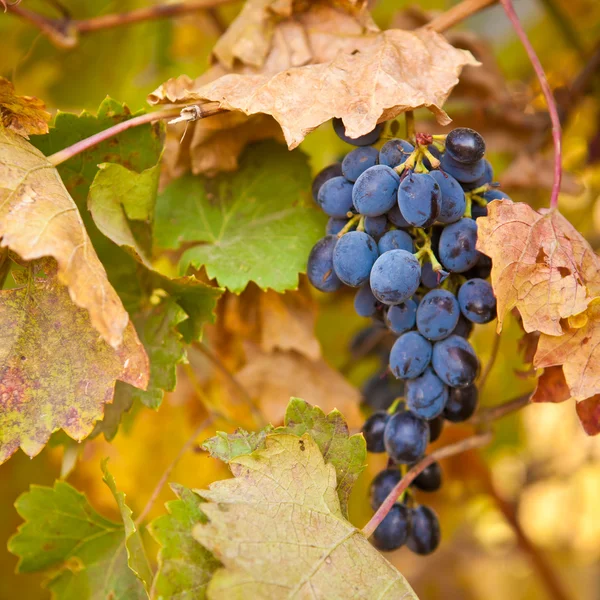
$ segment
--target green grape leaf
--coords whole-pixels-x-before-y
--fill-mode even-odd
[[[213,483],[208,490],[197,491],[207,502],[201,507],[209,522],[196,524],[193,530],[194,537],[220,560],[224,567],[216,571],[208,587],[208,596],[211,600],[257,598],[263,600],[308,597],[316,599],[359,598],[394,600],[418,599],[405,579],[343,515],[336,490],[336,472],[334,466],[326,463],[319,447],[310,435],[273,434],[266,437],[265,447],[249,455],[240,456],[229,463],[235,478]],[[274,557],[283,568],[274,568]]]
[[[268,426],[262,430],[255,432],[248,432],[242,429],[237,430],[231,434],[224,432],[217,432],[215,436],[207,440],[202,444],[202,448],[209,452],[211,456],[219,459],[224,462],[228,463],[239,456],[250,454],[256,450],[264,447],[266,435],[272,431],[272,427]]]
[[[362,434],[349,435],[349,429],[343,416],[338,410],[334,410],[327,415],[317,406],[312,406],[300,398],[292,398],[287,408],[284,421],[284,427],[277,428],[276,432],[293,434],[299,436],[308,433],[316,442],[326,462],[332,464],[336,470],[338,494],[343,513],[347,515],[348,500],[352,489],[358,477],[365,467],[367,458],[366,444]]]
[[[206,599],[206,588],[214,572],[220,565],[219,561],[192,536],[192,528],[198,523],[206,523],[207,519],[202,510],[204,501],[194,492],[182,486],[172,484],[171,487],[179,499],[166,503],[168,514],[159,517],[152,522],[149,528],[152,535],[161,547],[158,556],[158,570],[154,584],[157,600],[181,600],[191,598],[198,600]]]
[[[310,205],[307,195],[310,185],[310,171],[306,156],[300,152],[289,153],[285,147],[271,142],[250,145],[242,155],[239,171],[211,179],[191,176],[181,178],[173,182],[159,195],[156,207],[154,233],[155,242],[162,248],[177,249],[183,244],[197,244],[184,252],[180,263],[184,272],[190,265],[196,268],[204,267],[210,279],[215,278],[219,285],[239,294],[251,280],[264,289],[271,288],[279,292],[297,288],[299,273],[305,272],[307,257],[314,243],[323,235],[324,219],[322,214]]]
[[[23,573],[49,571],[49,588],[56,600],[98,600],[109,598],[116,600],[145,600],[147,596],[143,583],[128,566],[128,554],[127,543],[131,544],[131,522],[125,525],[113,522],[103,517],[92,508],[84,495],[65,482],[56,481],[53,487],[38,486],[34,485],[17,499],[15,506],[19,514],[25,521],[9,542],[9,550],[20,558],[16,572]],[[128,510],[122,508],[121,512],[125,516]]]
[[[2,333],[0,339],[0,464],[8,459],[19,447],[31,457],[39,453],[54,431],[61,428],[74,439],[81,440],[91,433],[95,422],[102,417],[104,404],[111,401],[116,379],[144,389],[149,377],[148,359],[131,323],[125,329],[123,344],[116,350],[103,341],[91,324],[88,312],[72,304],[67,288],[58,281],[56,262],[50,259],[42,259],[10,272],[17,286],[0,292],[0,322]]]

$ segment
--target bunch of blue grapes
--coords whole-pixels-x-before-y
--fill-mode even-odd
[[[478,404],[478,393],[474,382],[481,367],[477,356],[468,339],[474,325],[488,323],[496,317],[496,300],[488,280],[492,261],[476,249],[478,217],[486,215],[489,201],[509,197],[494,185],[492,165],[485,158],[485,142],[480,134],[468,128],[456,128],[446,136],[416,134],[414,144],[400,138],[379,143],[382,126],[356,140],[346,137],[342,122],[334,119],[334,128],[339,137],[356,147],[341,161],[322,170],[315,178],[312,191],[315,201],[329,217],[325,235],[314,247],[309,256],[307,272],[312,285],[323,292],[335,292],[344,285],[357,289],[354,302],[356,313],[374,320],[361,336],[375,335],[384,327],[395,337],[391,346],[374,344],[384,363],[382,370],[367,382],[363,391],[365,403],[374,410],[362,427],[368,451],[388,454],[388,467],[374,478],[370,491],[370,504],[376,511],[409,468],[425,456],[428,444],[440,436],[445,420],[454,423],[470,419]],[[432,508],[417,504],[412,489],[433,493],[441,487],[443,473],[436,461],[420,473],[373,534],[373,545],[386,552],[406,545],[417,554],[430,554],[441,541],[438,518]]]

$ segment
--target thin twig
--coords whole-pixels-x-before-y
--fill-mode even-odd
[[[464,0],[443,13],[436,17],[424,27],[430,29],[439,33],[443,32],[483,9],[496,3],[499,0]]]
[[[480,377],[478,384],[479,393],[483,390],[488,377],[494,365],[498,355],[501,341],[501,334],[496,332],[492,348],[490,357]]]
[[[240,383],[237,379],[229,370],[225,364],[202,342],[194,342],[193,347],[197,349],[217,367],[226,377],[230,382],[239,392],[250,409],[257,423],[261,427],[267,426],[267,422],[261,412],[256,405],[248,392]]]
[[[462,440],[436,450],[424,458],[407,472],[406,474],[392,490],[367,524],[363,527],[362,532],[365,537],[370,537],[389,512],[399,497],[422,471],[434,462],[466,451],[486,445],[492,440],[493,435],[491,431],[487,431]]]
[[[551,89],[540,61],[521,24],[515,11],[511,0],[499,0],[503,7],[508,18],[511,22],[520,40],[524,47],[536,74],[546,101],[552,125],[552,134],[554,145],[554,178],[551,195],[550,204],[551,209],[557,207],[561,184],[562,174],[562,153],[561,126],[557,106]]]
[[[166,468],[154,489],[147,503],[135,521],[137,527],[148,515],[172,472],[184,455],[192,446],[194,442],[201,432],[212,423],[215,416],[211,415],[202,421],[196,428],[180,449],[176,456]]]
[[[488,423],[497,420],[530,404],[532,393],[528,393],[496,406],[491,407],[481,410],[469,420],[469,423],[473,425],[479,425]]]

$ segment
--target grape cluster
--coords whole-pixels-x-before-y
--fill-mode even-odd
[[[472,129],[458,128],[443,136],[416,134],[415,145],[401,139],[390,139],[378,149],[373,146],[380,139],[381,127],[358,139],[346,138],[342,123],[334,119],[334,129],[340,138],[356,146],[343,160],[322,170],[315,178],[312,191],[315,201],[329,217],[325,236],[314,247],[309,256],[307,272],[312,285],[323,292],[334,292],[344,285],[357,288],[354,305],[359,316],[373,318],[374,325],[360,334],[366,337],[384,326],[396,337],[392,346],[378,349],[385,366],[365,384],[363,392],[374,411],[362,427],[368,451],[389,454],[388,468],[377,475],[371,485],[370,502],[375,511],[408,469],[425,455],[428,443],[440,436],[444,421],[459,422],[468,419],[476,409],[478,394],[474,382],[479,372],[479,361],[468,339],[474,324],[488,323],[496,317],[496,300],[488,280],[492,261],[476,249],[477,233],[476,218],[487,214],[488,201],[509,197],[494,186],[492,166],[485,158],[485,140]],[[372,540],[379,549],[389,551],[406,544],[414,553],[429,554],[439,545],[440,529],[436,514],[428,506],[417,506],[409,489],[376,529]],[[411,487],[427,492],[438,490],[442,481],[440,465],[434,462],[415,479]]]

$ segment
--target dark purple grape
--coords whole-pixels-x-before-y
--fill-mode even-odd
[[[432,364],[436,374],[443,382],[452,387],[465,387],[473,383],[479,371],[480,364],[474,350],[469,342],[463,338],[456,335],[452,335],[434,344],[432,355]]]
[[[331,217],[342,218],[346,217],[348,212],[351,212],[353,208],[352,199],[352,195],[353,185],[340,175],[339,177],[334,177],[326,181],[321,187],[318,193],[317,202],[323,211]]]
[[[466,421],[474,414],[478,403],[478,391],[476,385],[470,385],[463,388],[452,388],[443,414],[444,418],[449,421],[455,423]]]
[[[346,155],[342,163],[342,173],[345,178],[354,183],[364,171],[378,163],[378,150],[370,146],[366,146],[357,148]]]
[[[379,163],[394,168],[405,162],[410,155],[414,150],[414,146],[405,140],[399,139],[392,139],[385,143],[382,147],[379,154]]]
[[[439,242],[439,257],[442,264],[448,271],[460,273],[467,271],[474,266],[478,262],[480,255],[476,248],[477,236],[477,225],[473,219],[463,218],[457,222],[447,226],[443,229]]]
[[[385,449],[391,459],[398,463],[404,463],[409,464],[418,461],[424,454],[428,442],[429,428],[426,421],[420,418],[409,411],[398,412],[391,416],[386,426],[384,434],[384,441]]]
[[[402,476],[398,468],[392,468],[388,468],[378,473],[371,483],[369,490],[370,506],[375,511],[379,508],[392,490],[399,482],[401,480]]]
[[[433,341],[440,340],[450,335],[456,326],[460,313],[459,304],[455,296],[449,291],[442,289],[433,289],[424,296],[419,305],[417,311],[416,320],[418,331],[426,338]]]
[[[379,411],[372,414],[363,425],[362,432],[364,436],[368,453],[369,452],[376,453],[381,453],[385,451],[384,442],[384,431],[390,418],[387,412],[383,411]]]
[[[459,163],[468,164],[474,163],[482,159],[485,153],[485,142],[482,136],[477,132],[468,128],[456,128],[447,135],[446,142],[446,153]]]
[[[390,551],[398,549],[407,541],[410,528],[410,511],[404,504],[396,503],[375,530],[372,536],[373,545],[381,551]]]
[[[458,221],[464,214],[466,207],[466,200],[464,192],[459,182],[450,175],[441,171],[432,170],[429,174],[439,185],[441,192],[441,196],[440,211],[437,220],[441,223],[447,224]]]
[[[429,364],[432,354],[432,349],[431,345],[425,338],[415,331],[410,331],[399,336],[391,349],[389,363],[390,369],[395,377],[399,379],[413,379],[423,373]]]
[[[338,240],[336,236],[331,235],[327,235],[316,243],[309,255],[307,267],[307,273],[309,280],[314,287],[323,292],[333,292],[340,288],[342,283],[334,272],[333,263],[333,252]]]
[[[398,190],[398,203],[401,213],[408,223],[414,226],[423,228],[428,227],[435,222],[440,212],[441,200],[441,190],[435,179],[428,174],[410,172],[402,181]]]
[[[412,483],[413,486],[422,491],[427,492],[434,492],[441,488],[442,480],[442,471],[439,463],[434,462],[424,469],[415,479]]]
[[[425,506],[419,506],[411,511],[410,517],[411,525],[410,532],[406,543],[409,549],[415,553],[421,555],[426,555],[431,553],[438,547],[440,540],[440,528],[437,516],[433,510]]]
[[[485,163],[483,159],[471,164],[464,164],[456,161],[447,154],[446,152],[442,157],[440,167],[441,170],[455,178],[460,184],[472,184],[481,178],[485,172]]]
[[[434,419],[428,421],[429,431],[429,438],[430,442],[436,441],[440,436],[442,432],[444,423],[444,418],[442,414]]]
[[[448,388],[436,375],[431,368],[427,368],[423,374],[406,382],[406,399],[408,409],[421,418],[429,420],[441,415],[448,399]]]
[[[376,217],[365,217],[364,222],[364,231],[374,239],[377,241],[382,237],[389,227],[389,223],[387,218],[384,214]]]
[[[362,317],[373,317],[380,307],[380,304],[371,292],[370,286],[367,282],[359,288],[354,299],[354,307],[357,314]]]
[[[313,180],[311,190],[313,199],[317,203],[318,193],[321,187],[325,182],[334,177],[342,175],[341,163],[337,162],[328,166],[323,169],[317,174]]]
[[[378,256],[377,243],[370,236],[363,232],[356,231],[352,231],[339,238],[333,252],[333,267],[338,278],[344,283],[352,287],[359,287],[368,280],[373,266]]]
[[[388,328],[395,334],[400,335],[410,330],[415,326],[417,305],[415,301],[410,298],[403,303],[389,307],[385,316],[385,322]]]
[[[484,170],[483,174],[480,178],[473,182],[469,183],[462,183],[462,188],[466,191],[473,190],[487,184],[491,184],[493,180],[493,169],[491,163],[487,159],[483,159],[484,165]]]
[[[396,399],[404,395],[404,382],[397,380],[392,376],[387,374],[387,369],[382,373],[377,373],[368,379],[363,385],[361,390],[362,394],[362,402],[374,410],[387,410]]]
[[[466,339],[470,336],[473,328],[473,323],[464,318],[462,314],[461,314],[452,335],[457,335]]]
[[[411,227],[410,223],[407,222],[402,215],[399,208],[396,203],[389,212],[388,210],[387,216],[388,220],[395,226],[401,229],[406,229]]]
[[[473,279],[477,278],[482,279],[488,279],[491,273],[492,267],[492,262],[490,258],[484,254],[480,254],[479,260],[476,265],[467,271],[462,274],[467,279]]]
[[[384,253],[374,262],[370,275],[370,283],[373,294],[381,302],[388,305],[400,304],[410,298],[415,292],[419,286],[420,280],[420,264],[413,254],[404,250],[394,249]]]
[[[384,215],[394,206],[397,200],[398,187],[400,183],[400,179],[397,173],[392,169],[384,165],[375,165],[364,171],[355,182],[352,194],[353,205],[357,212],[363,215],[372,217]]]
[[[357,138],[351,138],[346,135],[344,125],[342,119],[334,118],[332,121],[334,130],[338,137],[343,141],[355,146],[368,146],[374,144],[379,138],[383,130],[383,124],[377,124],[375,128],[372,131]]]
[[[380,255],[390,250],[397,249],[404,250],[412,254],[414,250],[412,237],[407,232],[399,229],[395,229],[387,232],[382,236],[378,243],[378,247]]]
[[[326,234],[331,235],[336,235],[344,228],[348,221],[348,218],[339,218],[329,217],[326,227]]]
[[[496,317],[496,299],[491,285],[483,279],[476,278],[468,281],[461,286],[458,293],[458,302],[463,316],[474,323],[479,324],[488,323]]]
[[[432,289],[437,287],[446,280],[449,275],[447,271],[441,269],[438,271],[434,271],[432,264],[429,262],[424,262],[421,267],[421,284],[425,287]]]

